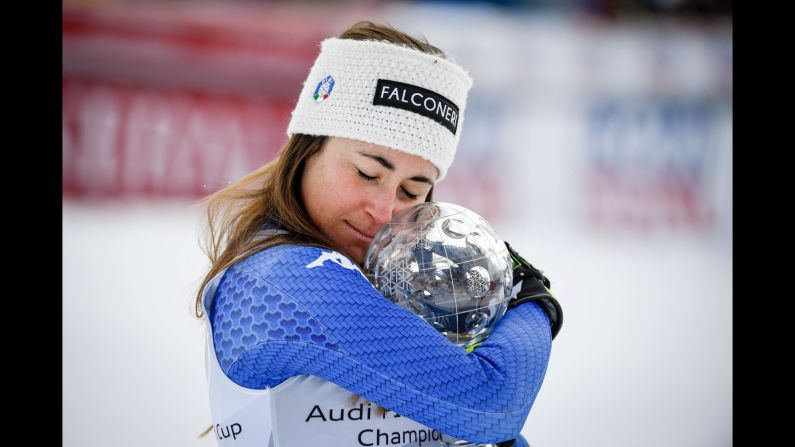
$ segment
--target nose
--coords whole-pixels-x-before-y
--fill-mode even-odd
[[[373,194],[367,208],[367,212],[378,226],[380,226],[390,221],[395,210],[396,204],[396,195],[393,191],[385,190]]]

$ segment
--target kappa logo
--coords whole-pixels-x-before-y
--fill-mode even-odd
[[[322,267],[326,261],[331,261],[344,268],[351,270],[355,270],[361,273],[360,269],[352,262],[346,257],[339,253],[334,251],[328,252],[323,251],[321,255],[317,259],[310,263],[306,265],[306,268]]]

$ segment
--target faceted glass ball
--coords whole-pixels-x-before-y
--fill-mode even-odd
[[[378,291],[390,300],[422,317],[451,341],[462,347],[468,347],[485,339],[497,321],[505,314],[513,283],[512,261],[503,241],[484,218],[464,207],[444,202],[424,202],[397,214],[375,235],[364,261],[365,275]]]

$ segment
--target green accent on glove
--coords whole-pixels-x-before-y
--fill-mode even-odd
[[[467,349],[466,347],[466,352],[467,354],[471,353],[474,349],[482,344],[485,340],[480,342],[479,342],[470,346]]]

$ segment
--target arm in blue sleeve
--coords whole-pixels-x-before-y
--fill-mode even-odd
[[[308,374],[321,377],[402,415],[452,436],[474,442],[497,442],[518,436],[543,381],[551,349],[550,325],[546,315],[537,303],[527,302],[512,309],[499,321],[486,341],[470,354],[452,343],[419,317],[382,297],[359,272],[327,258],[321,264],[323,250],[312,247],[280,246],[256,254],[231,267],[224,276],[217,290],[211,316],[217,354],[222,367],[229,377],[241,386],[258,389],[276,385],[292,376]]]

